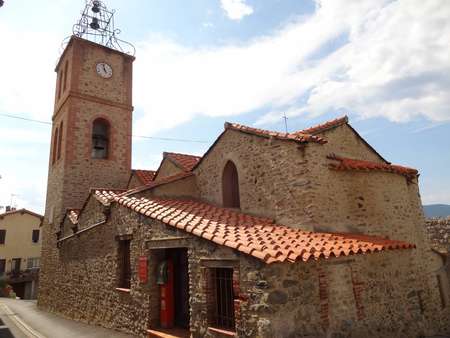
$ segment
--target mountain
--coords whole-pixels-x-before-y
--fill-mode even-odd
[[[446,217],[450,216],[450,205],[442,204],[432,204],[430,205],[424,205],[423,207],[426,218],[439,217]]]

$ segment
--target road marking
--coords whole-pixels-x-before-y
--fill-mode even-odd
[[[26,335],[31,338],[46,338],[46,337],[37,331],[32,328],[27,324],[18,316],[5,304],[2,302],[0,302],[0,306],[6,314],[14,323],[17,327],[19,329]]]

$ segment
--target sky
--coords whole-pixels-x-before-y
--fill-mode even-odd
[[[115,21],[121,39],[131,42],[136,48],[133,82],[133,169],[157,169],[163,150],[202,155],[223,129],[224,121],[236,122],[265,129],[284,131],[284,113],[288,118],[288,131],[294,131],[348,114],[352,126],[390,162],[416,168],[420,171],[420,187],[423,204],[450,203],[450,22],[450,1],[445,0],[181,0],[107,0],[105,5],[116,10]],[[54,68],[61,53],[63,40],[70,36],[84,6],[84,0],[6,0],[0,12],[0,206],[12,205],[42,213],[44,209],[47,179],[51,120],[56,79]],[[5,114],[44,122],[42,123],[10,118]],[[136,136],[179,139],[184,141],[150,139]]]

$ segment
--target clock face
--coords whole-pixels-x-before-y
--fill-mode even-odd
[[[112,76],[113,70],[112,72],[112,68],[109,64],[105,63],[98,63],[96,66],[96,68],[97,74],[104,78],[109,78]]]

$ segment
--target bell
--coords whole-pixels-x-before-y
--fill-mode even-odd
[[[91,10],[95,13],[99,13],[100,11],[100,2],[98,1],[93,1],[93,6]]]
[[[98,20],[98,18],[94,18],[96,17],[92,18],[92,22],[90,23],[90,27],[95,30],[99,29],[100,27]]]

